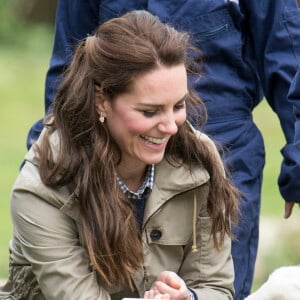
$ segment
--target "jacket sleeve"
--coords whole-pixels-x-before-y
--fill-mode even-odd
[[[97,283],[96,276],[90,266],[87,252],[81,244],[79,238],[79,232],[75,221],[58,207],[55,202],[57,198],[54,190],[45,188],[36,178],[37,174],[33,165],[26,163],[17,180],[12,193],[11,210],[14,232],[13,249],[14,255],[18,258],[20,255],[26,259],[28,265],[31,265],[33,273],[38,282],[45,299],[53,300],[82,299],[97,299],[106,300],[110,299],[108,292]]]
[[[294,78],[290,88],[289,95],[289,99],[290,103],[292,103],[295,115],[295,127],[294,125],[295,132],[293,142],[286,146],[282,151],[285,159],[282,167],[282,171],[279,178],[279,182],[283,196],[287,194],[286,199],[287,200],[295,202],[300,202],[299,180],[300,180],[299,176],[300,168],[299,166],[300,138],[300,78],[300,67],[298,71]]]
[[[286,140],[286,144],[282,149],[283,160],[279,180],[280,191],[285,200],[290,201],[300,201],[300,152],[297,146],[300,136],[295,134],[295,121],[298,122],[299,115],[295,115],[293,109],[293,104],[297,111],[300,107],[300,97],[294,98],[292,104],[288,100],[288,96],[290,85],[299,65],[300,59],[300,11],[297,4],[297,0],[265,0],[257,1],[239,0],[241,9],[244,14],[244,38],[246,47],[251,47],[253,51],[254,59],[257,65],[258,74],[265,97],[269,104],[278,116]]]

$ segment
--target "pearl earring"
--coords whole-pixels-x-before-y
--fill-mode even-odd
[[[99,120],[101,124],[102,122],[102,125],[105,121],[105,118],[102,112],[100,112],[100,115]]]

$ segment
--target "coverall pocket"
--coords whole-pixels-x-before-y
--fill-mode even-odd
[[[291,39],[295,54],[299,64],[300,60],[300,38],[299,34],[300,22],[300,10],[299,8],[297,9],[289,10],[284,12],[283,17],[284,23]]]
[[[193,40],[198,41],[203,41],[217,38],[221,38],[229,34],[232,34],[235,30],[234,24],[232,18],[227,9],[223,9],[218,11],[213,12],[203,15],[201,15],[195,18],[191,18],[184,21],[179,24],[182,29],[187,31],[191,33]]]

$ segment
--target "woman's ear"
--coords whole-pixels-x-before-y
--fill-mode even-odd
[[[110,107],[109,102],[104,95],[102,90],[99,85],[95,85],[95,102],[96,110],[99,115],[102,113],[103,116],[106,117],[108,108]]]

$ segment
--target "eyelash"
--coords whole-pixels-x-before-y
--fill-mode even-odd
[[[142,111],[144,115],[144,116],[149,117],[149,118],[154,116],[157,112],[159,110],[154,110],[152,111]],[[174,106],[175,111],[176,110],[179,110],[185,108],[185,102],[178,104]]]
[[[157,110],[153,111],[143,111],[144,116],[148,117],[152,117],[156,114]]]

